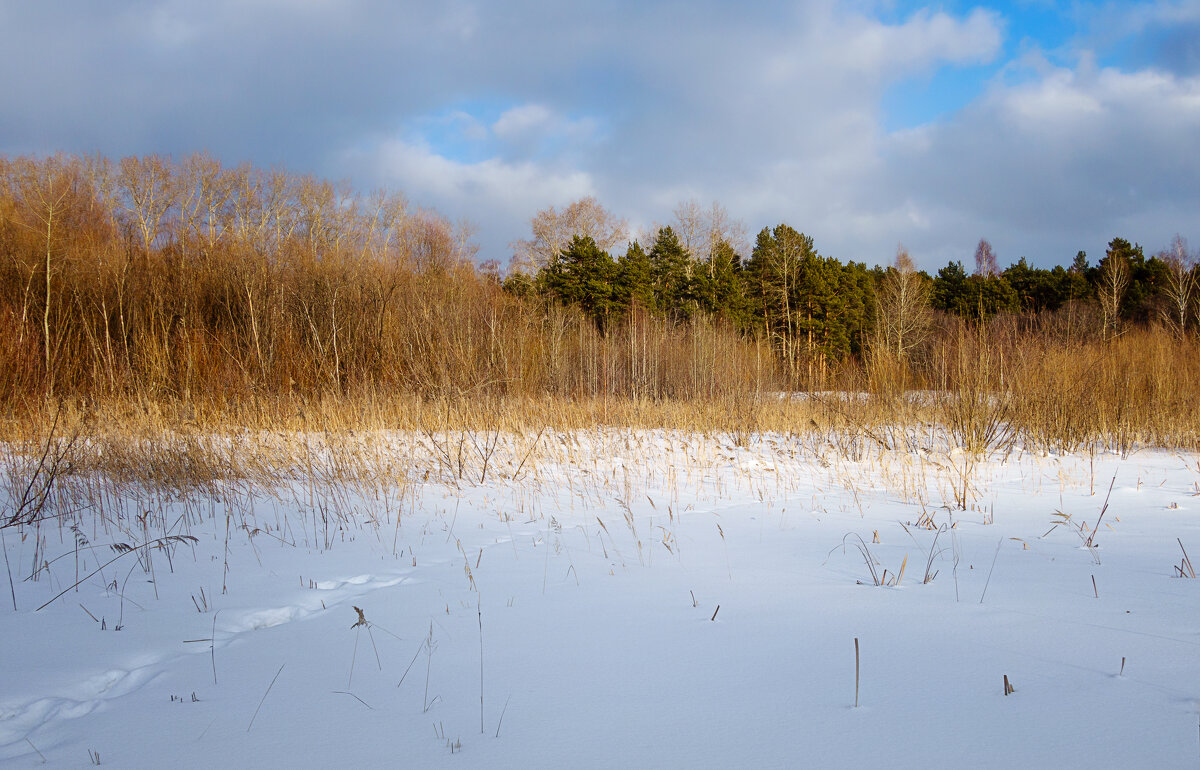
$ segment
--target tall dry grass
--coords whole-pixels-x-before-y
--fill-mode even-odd
[[[1139,447],[1200,448],[1200,340],[1155,327],[1131,327],[1113,338],[1104,338],[1102,324],[1081,323],[1075,311],[1039,318],[1001,318],[980,324],[947,318],[917,359],[904,362],[886,359],[868,366],[863,378],[882,402],[896,403],[911,383],[927,392],[916,401],[925,405],[917,419],[930,420],[947,428],[956,444],[969,453],[986,453],[1015,442],[1044,451],[1070,451],[1099,446],[1126,451]]]
[[[882,349],[799,380],[788,374],[768,345],[703,314],[684,325],[638,311],[608,320],[604,333],[578,311],[504,293],[494,277],[477,269],[464,232],[444,219],[391,194],[364,196],[313,178],[242,166],[229,168],[207,158],[0,158],[0,433],[11,440],[39,436],[56,414],[67,429],[85,431],[91,467],[167,485],[230,476],[269,476],[269,472],[219,450],[210,438],[268,431],[332,434],[381,428],[418,430],[575,428],[606,424],[732,432],[841,433],[896,446],[895,426],[941,424],[964,451],[981,454],[1017,441],[1048,451],[1096,445],[1200,447],[1200,351],[1195,338],[1138,328],[1108,339],[1093,307],[1075,305],[1051,317],[994,320],[976,325],[943,317],[921,346],[901,356]],[[800,390],[864,394],[860,397],[790,396]]]
[[[109,160],[60,157],[0,161],[0,408],[23,412],[38,400],[65,398],[88,404],[155,404],[167,409],[242,413],[279,410],[278,403],[389,394],[439,399],[547,395],[581,398],[704,398],[778,390],[782,383],[776,362],[764,347],[707,318],[685,326],[641,313],[613,319],[603,335],[580,313],[505,294],[494,278],[475,269],[464,233],[434,213],[410,208],[401,197],[355,195],[327,182],[245,167],[229,169],[201,156],[178,162],[156,157]]]

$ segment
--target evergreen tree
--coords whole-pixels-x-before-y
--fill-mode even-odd
[[[673,319],[680,320],[690,318],[694,309],[692,286],[693,265],[691,258],[671,227],[663,227],[659,231],[655,242],[649,254],[652,290],[656,308]]]
[[[870,275],[863,265],[844,265],[835,258],[819,256],[811,238],[782,223],[772,230],[764,229],[758,235],[753,253],[743,272],[746,300],[752,323],[765,331],[793,371],[798,371],[802,361],[807,361],[811,373],[814,365],[820,370],[852,353],[860,352],[871,320]]]
[[[515,271],[506,277],[503,281],[502,286],[504,291],[519,297],[530,297],[537,293],[537,285],[535,279],[531,277],[526,273],[519,271]]]
[[[650,311],[655,310],[651,264],[649,257],[638,242],[634,241],[629,245],[625,254],[617,261],[613,300],[616,308],[625,312],[635,305]]]
[[[878,285],[875,271],[866,267],[865,263],[851,262],[847,263],[843,276],[844,289],[843,294],[847,299],[847,306],[845,310],[845,320],[850,338],[850,354],[859,356],[863,354],[876,329],[876,286]],[[929,277],[923,273],[919,273],[926,285],[930,283]]]
[[[1062,267],[1056,267],[1053,271],[1030,267],[1023,256],[1018,262],[1005,270],[1001,275],[1017,293],[1020,311],[1036,313],[1058,310],[1068,298],[1068,275]]]
[[[1067,301],[1085,300],[1094,296],[1093,284],[1089,280],[1089,276],[1092,270],[1088,263],[1086,251],[1079,250],[1076,255],[1070,267],[1065,271],[1066,275],[1064,282],[1064,293]]]
[[[1001,276],[989,276],[971,275],[967,281],[967,317],[977,320],[985,319],[1001,313],[1017,313],[1020,308],[1020,302],[1016,290]]]
[[[969,305],[967,280],[968,276],[961,261],[950,261],[946,267],[940,269],[933,281],[931,293],[931,303],[934,308],[941,311],[965,317],[969,314]]]
[[[801,347],[810,359],[819,358],[824,363],[836,362],[849,353],[850,346],[849,331],[845,321],[846,297],[842,296],[844,268],[837,259],[818,256],[814,250],[802,257],[792,304],[796,309],[796,331]]]
[[[996,275],[973,274],[968,277],[960,261],[953,261],[939,271],[933,282],[931,304],[936,309],[977,320],[1001,313],[1017,312],[1021,306],[1017,293],[1004,277]]]
[[[747,322],[743,289],[741,258],[728,241],[721,239],[717,243],[706,261],[696,273],[695,280],[695,294],[702,309],[711,314],[726,316],[742,327]]]
[[[547,295],[567,305],[577,305],[592,319],[600,331],[604,331],[606,319],[613,306],[613,280],[617,271],[610,256],[599,248],[590,236],[574,236],[568,247],[562,251],[560,257],[542,269],[539,279]]]
[[[805,256],[814,253],[812,239],[781,223],[773,229],[765,228],[759,232],[754,249],[745,271],[746,292],[755,322],[780,351],[785,361],[794,367],[797,356],[795,302],[801,262]]]

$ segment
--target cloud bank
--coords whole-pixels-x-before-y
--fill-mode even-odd
[[[928,269],[970,256],[980,236],[995,243],[1002,265],[1026,255],[1037,264],[1067,263],[1080,248],[1096,258],[1116,234],[1155,250],[1199,224],[1200,68],[1200,2],[1113,4],[1055,12],[1072,27],[1066,41],[1043,45],[1023,6],[922,8],[864,2],[760,3],[744,9],[717,2],[559,4],[518,0],[512,3],[252,0],[21,3],[0,1],[0,151],[11,153],[67,151],[122,154],[209,152],[231,163],[247,160],[402,191],[414,202],[476,223],[481,258],[507,261],[509,241],[526,236],[528,218],[539,209],[591,194],[634,224],[667,221],[680,199],[718,200],[753,230],[784,221],[813,235],[822,253],[872,263],[889,260],[899,241]],[[885,102],[897,87],[955,72],[974,83],[964,99],[949,100],[903,128],[890,130]]]

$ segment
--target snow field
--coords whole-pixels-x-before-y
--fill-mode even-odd
[[[1200,549],[1196,511],[1200,458],[1172,452],[1047,456],[1016,452],[976,461],[950,450],[937,431],[908,435],[891,450],[854,437],[826,435],[744,437],[609,429],[521,436],[387,434],[317,443],[275,485],[236,481],[184,497],[96,481],[103,506],[72,515],[81,536],[58,522],[4,534],[16,605],[1,616],[0,761],[15,766],[104,764],[118,767],[203,766],[725,767],[888,766],[1191,766],[1200,755],[1200,582],[1175,576],[1185,548]],[[117,553],[108,546],[180,535],[197,538],[134,551],[70,588]],[[861,646],[859,704],[855,709],[855,637]]]

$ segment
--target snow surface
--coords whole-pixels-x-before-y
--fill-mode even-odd
[[[458,456],[457,438],[393,434],[361,439],[392,464],[370,482],[317,471],[273,490],[235,482],[180,499],[124,486],[97,510],[77,512],[78,533],[56,523],[3,534],[17,611],[0,595],[0,762],[6,765],[149,767],[273,766],[284,767],[1191,767],[1200,756],[1200,581],[1177,577],[1185,546],[1200,558],[1199,456],[1162,451],[1047,456],[1018,451],[972,464],[928,435],[895,452],[847,438],[733,437],[652,431],[596,431],[503,437],[484,474],[480,436]],[[120,555],[112,543],[135,544],[169,534],[198,539]],[[34,609],[117,555],[115,562],[39,611]],[[965,475],[969,483],[967,510],[954,506]],[[856,708],[855,638],[861,651]],[[886,584],[875,586],[864,552]]]

